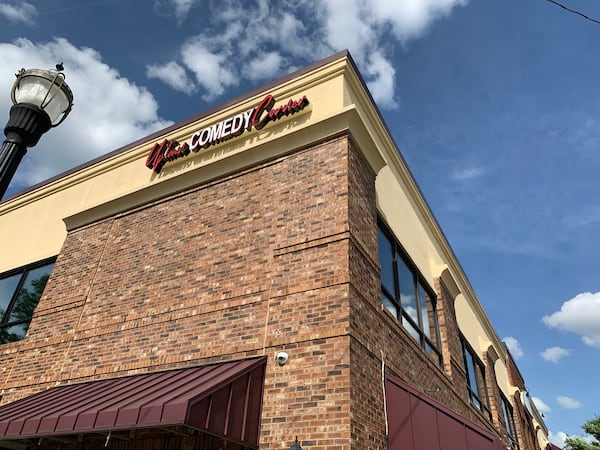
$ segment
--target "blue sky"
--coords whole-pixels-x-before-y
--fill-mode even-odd
[[[560,445],[564,435],[580,433],[579,425],[600,412],[600,393],[596,387],[600,364],[600,259],[597,254],[600,231],[600,57],[600,26],[545,0],[280,0],[213,0],[64,0],[24,1],[0,0],[0,93],[0,110],[9,111],[9,90],[19,67],[48,67],[64,60],[67,81],[75,94],[75,107],[65,123],[45,136],[26,156],[8,192],[15,192],[181,120],[339,50],[350,49],[398,145],[499,334],[510,345],[532,396],[536,397],[555,442]],[[600,20],[600,1],[564,0],[563,4]]]

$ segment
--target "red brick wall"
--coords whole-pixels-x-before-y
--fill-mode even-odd
[[[525,406],[521,401],[520,394],[516,393],[510,400],[515,406],[513,413],[516,424],[518,441],[522,448],[537,448],[537,442],[536,431],[534,428],[532,419],[527,411]],[[514,361],[510,352],[506,349],[507,361],[507,367],[510,383],[522,392],[526,391],[524,380]]]
[[[304,448],[350,448],[349,254],[348,139],[343,136],[327,142],[69,233],[30,327],[29,336],[24,341],[0,347],[2,403],[6,403],[54,384],[85,381],[265,354],[269,356],[265,380],[261,448],[288,448],[297,434]],[[290,353],[289,363],[280,367],[275,363],[274,354],[282,349]]]
[[[375,175],[349,136],[342,136],[69,233],[24,341],[0,346],[0,382],[3,404],[56,384],[87,381],[267,354],[260,443],[263,449],[289,448],[296,435],[304,449],[380,449],[386,447],[382,365],[412,386],[483,426],[490,427],[466,400],[465,379],[452,302],[438,285],[438,306],[443,314],[445,366],[439,367],[381,305],[377,237]],[[289,363],[278,366],[273,358],[277,351],[289,352]]]

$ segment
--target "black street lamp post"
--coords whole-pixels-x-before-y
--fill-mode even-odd
[[[62,64],[58,64],[55,71],[32,69],[27,70],[21,69],[16,75],[17,79],[12,87],[11,98],[13,105],[10,110],[10,116],[4,131],[6,138],[0,149],[0,201],[4,195],[14,175],[21,160],[26,153],[28,148],[36,145],[42,135],[52,127],[59,125],[67,116],[72,108],[73,100],[73,94],[65,81]]]

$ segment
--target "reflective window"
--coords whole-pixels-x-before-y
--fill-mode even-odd
[[[492,416],[490,408],[485,375],[485,367],[483,363],[464,338],[461,338],[465,368],[467,376],[467,391],[472,404],[485,414],[486,414],[491,421]]]
[[[511,445],[512,449],[518,449],[519,447],[516,430],[513,410],[512,406],[505,396],[501,394],[503,414],[507,438]]]
[[[0,344],[17,341],[24,338],[35,309],[38,303],[54,264],[54,260],[47,260],[0,275]]]
[[[380,261],[385,260],[392,260],[393,256],[393,245],[385,234],[383,234],[380,229],[378,238],[379,244],[379,257]],[[388,292],[394,295],[395,287],[393,266],[389,264],[381,267],[381,283]]]
[[[378,232],[379,240],[379,256],[381,268],[381,285],[382,293],[381,300],[383,305],[391,314],[395,316],[412,337],[417,341],[437,364],[441,365],[442,363],[436,305],[436,298],[422,276],[408,257],[402,248],[385,225],[380,224]]]
[[[417,292],[415,291],[414,278],[414,274],[402,259],[398,259],[396,263],[398,275],[398,281],[400,293],[400,301],[403,311],[407,315],[416,323],[419,321],[417,303]]]

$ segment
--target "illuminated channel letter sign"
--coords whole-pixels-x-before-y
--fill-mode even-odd
[[[268,123],[296,113],[304,109],[309,103],[308,97],[304,96],[297,100],[290,100],[285,104],[275,108],[275,98],[269,93],[256,107],[230,117],[201,130],[194,132],[189,140],[182,144],[174,140],[165,139],[160,143],[155,143],[148,155],[145,165],[158,174],[165,163],[187,156],[192,152],[196,153],[200,150],[241,135],[254,129],[259,130],[265,127]]]

